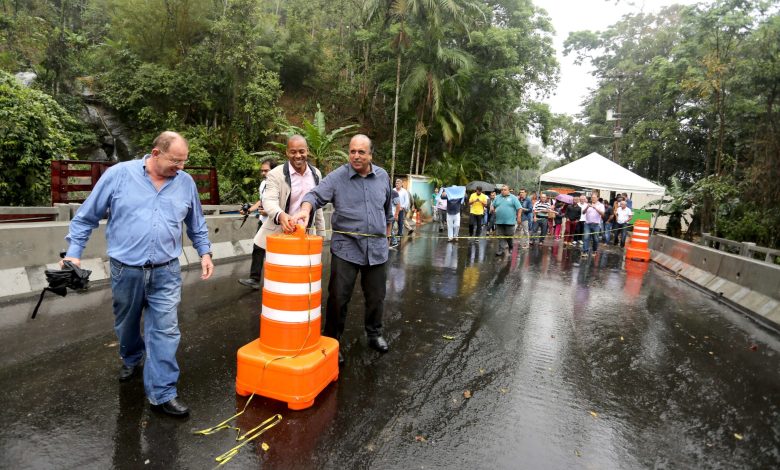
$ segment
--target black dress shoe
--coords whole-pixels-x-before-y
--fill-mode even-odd
[[[375,337],[370,337],[368,341],[369,347],[383,353],[389,352],[389,347],[387,341],[381,336],[377,336]]]
[[[189,408],[182,402],[177,397],[162,404],[156,405],[151,405],[151,408],[155,411],[161,412],[175,417],[184,417],[189,415]]]
[[[345,361],[345,360],[340,350],[338,353],[338,362],[339,366],[340,366],[344,365]]]
[[[256,280],[251,278],[246,278],[248,279],[239,279],[238,282],[243,285],[249,287],[253,289],[258,290],[260,289],[260,282]]]
[[[124,382],[128,381],[135,376],[137,372],[142,368],[141,363],[135,364],[137,365],[130,366],[123,364],[120,369],[119,373],[118,378],[120,382]]]

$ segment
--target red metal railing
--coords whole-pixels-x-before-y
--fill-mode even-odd
[[[57,203],[83,202],[91,191],[98,180],[102,175],[113,163],[104,162],[69,160],[52,160],[51,165],[51,194],[52,204]],[[212,167],[187,167],[186,172],[192,176],[196,184],[202,204],[219,205],[219,195],[216,169]]]

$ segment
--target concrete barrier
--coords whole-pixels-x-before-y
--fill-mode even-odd
[[[769,264],[662,235],[655,234],[650,241],[653,261],[677,274],[720,300],[745,313],[774,330],[780,330],[780,266]]]
[[[68,231],[69,222],[40,222],[28,223],[0,224],[0,299],[17,297],[39,292],[46,286],[44,271],[48,269],[58,269],[59,253],[68,247],[64,238]],[[215,263],[238,257],[251,255],[253,245],[252,241],[257,228],[257,219],[249,218],[241,228],[242,217],[235,215],[207,215],[206,219]],[[93,231],[82,257],[82,267],[93,270],[89,280],[93,283],[107,280],[111,274],[106,253],[105,226],[106,221],[101,221],[99,227]],[[179,259],[183,267],[199,265],[200,258],[185,234],[182,254]],[[330,229],[330,205],[326,209],[326,227]]]

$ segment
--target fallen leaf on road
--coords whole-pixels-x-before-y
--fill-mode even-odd
[[[264,442],[261,445],[262,450],[267,452],[269,449],[270,448],[268,444]]]
[[[620,336],[620,341],[624,341],[624,337],[622,336]]]
[[[709,354],[710,355],[714,355],[714,352],[713,351],[709,351],[708,355]]]
[[[501,388],[500,391],[500,393],[504,394],[507,393],[508,390],[505,388]]]
[[[581,457],[581,455],[580,451],[575,449],[575,451],[574,452],[577,457]]]
[[[743,435],[742,435],[738,433],[734,433],[734,437],[738,440],[743,440]]]
[[[486,371],[482,368],[480,368],[479,371],[480,375],[483,375],[485,372]]]
[[[443,338],[447,340],[454,340],[455,338],[455,336],[447,335],[442,335],[442,339]]]
[[[592,417],[597,418],[598,418],[598,413],[595,412],[595,411],[591,411],[588,413],[590,413]]]
[[[419,435],[415,437],[415,440],[418,442],[427,442],[426,438],[424,436],[420,435]]]
[[[471,398],[472,395],[470,391],[469,390],[465,390],[467,391],[464,391],[463,396],[468,399]]]

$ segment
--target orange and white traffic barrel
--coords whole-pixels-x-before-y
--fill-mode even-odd
[[[298,226],[293,234],[281,234],[269,236],[267,242],[259,338],[238,350],[236,392],[242,396],[254,393],[287,402],[290,409],[304,409],[313,405],[314,399],[327,385],[338,378],[338,342],[334,339],[321,336],[321,287],[322,267],[321,263],[322,237],[305,234],[303,226]]]
[[[650,234],[650,223],[646,220],[639,220],[634,223],[633,231],[626,253],[626,259],[645,261],[650,261],[650,251],[648,247]]]

